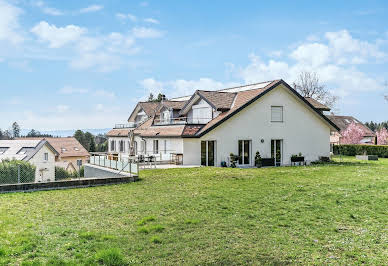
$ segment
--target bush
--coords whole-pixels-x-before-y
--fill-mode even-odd
[[[119,249],[113,248],[110,249],[102,250],[97,253],[96,256],[96,262],[101,265],[116,266],[120,266],[129,264],[125,261],[125,260]]]
[[[35,173],[36,167],[28,162],[16,160],[3,160],[0,164],[0,184],[14,184],[18,183],[18,167],[20,170],[20,182],[23,183],[30,183],[35,181]]]
[[[388,145],[361,145],[357,144],[353,145],[349,144],[342,144],[340,145],[334,145],[333,147],[333,151],[335,155],[340,155],[338,154],[344,155],[351,156],[367,154],[368,155],[376,155],[381,158],[388,158]]]
[[[68,179],[72,178],[78,174],[74,173],[74,174],[61,167],[57,167],[56,165],[55,170],[55,180],[61,180]]]

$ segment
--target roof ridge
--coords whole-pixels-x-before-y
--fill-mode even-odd
[[[253,83],[242,85],[237,86],[233,87],[226,88],[218,90],[215,91],[218,91],[233,89],[240,88],[250,86],[257,85],[265,83],[271,83],[276,82],[282,80],[280,79],[276,79],[274,80],[270,80],[262,82]]]

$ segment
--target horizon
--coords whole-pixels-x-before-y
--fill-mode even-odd
[[[385,1],[352,1],[351,5],[334,1],[312,4],[303,0],[297,4],[284,2],[259,3],[252,1],[233,3],[198,1],[192,3],[169,1],[139,1],[127,2],[98,0],[94,1],[24,1],[0,0],[0,70],[4,77],[0,86],[2,111],[0,117],[0,129],[9,129],[15,120],[24,130],[51,131],[69,131],[79,129],[110,129],[117,123],[125,123],[137,102],[146,99],[150,93],[156,95],[160,92],[171,98],[191,95],[195,90],[217,90],[275,79],[282,79],[291,85],[302,70],[316,72],[322,81],[339,100],[334,109],[336,114],[352,116],[363,122],[380,122],[388,120],[388,102],[383,97],[388,94],[388,21],[385,15],[388,5]]]

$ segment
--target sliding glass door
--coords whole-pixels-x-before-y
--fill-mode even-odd
[[[249,140],[239,140],[238,143],[239,160],[239,164],[242,165],[248,165],[250,164],[251,152],[251,141]]]
[[[215,164],[216,142],[214,141],[201,141],[201,165],[204,166],[215,166]]]
[[[275,163],[275,166],[280,166],[282,163],[283,142],[283,140],[278,139],[274,139],[272,140],[271,141],[271,158],[273,158]]]

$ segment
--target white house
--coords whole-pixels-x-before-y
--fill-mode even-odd
[[[56,150],[45,140],[24,140],[18,139],[16,140],[0,140],[0,162],[6,159],[13,160],[11,159],[26,161],[37,167],[36,168],[35,177],[35,182],[55,181],[55,157],[59,155]]]
[[[176,154],[183,156],[183,164],[188,165],[221,166],[222,162],[229,163],[231,153],[241,156],[238,165],[241,167],[254,165],[254,156],[258,150],[263,158],[273,158],[277,165],[289,165],[291,156],[301,152],[307,162],[318,160],[322,156],[330,156],[330,134],[340,129],[322,113],[331,109],[310,98],[304,98],[281,79],[267,82],[253,84],[215,91],[206,91],[198,90],[191,96],[172,99],[168,101],[163,101],[147,112],[139,103],[128,120],[129,126],[116,127],[108,133],[110,153],[122,157],[128,156],[130,145],[128,134],[132,131],[134,135],[133,149],[136,154],[154,155],[158,158],[165,160]]]

